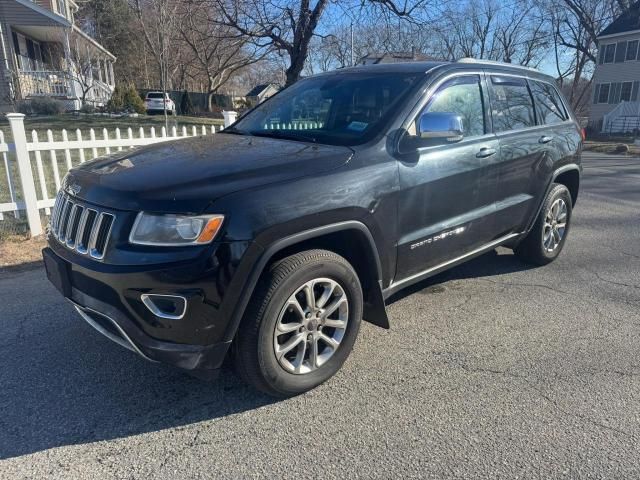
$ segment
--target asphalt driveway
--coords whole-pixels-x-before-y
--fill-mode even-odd
[[[304,396],[276,402],[242,385],[231,371],[224,371],[218,383],[206,384],[165,367],[148,363],[105,339],[88,327],[47,282],[42,269],[0,274],[0,478],[247,478],[367,478],[412,477],[435,478],[640,478],[640,159],[586,154],[584,179],[571,233],[563,255],[551,266],[533,269],[517,261],[508,250],[500,249],[419,285],[395,298],[389,309],[392,328],[389,332],[365,324],[355,349],[342,371],[330,382]]]

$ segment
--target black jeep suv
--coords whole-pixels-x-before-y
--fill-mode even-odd
[[[88,323],[106,336],[151,361],[168,363],[204,378],[213,378],[229,352],[241,377],[265,393],[282,396],[298,394],[319,385],[337,372],[352,350],[362,319],[389,329],[384,300],[401,289],[502,245],[512,248],[520,258],[540,266],[556,259],[566,240],[580,182],[582,131],[551,78],[529,69],[488,62],[465,60],[453,63],[418,63],[355,67],[304,79],[262,104],[220,134],[133,150],[88,162],[70,171],[59,193],[48,230],[49,246],[43,251],[48,276]]]

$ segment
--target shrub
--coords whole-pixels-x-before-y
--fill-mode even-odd
[[[189,92],[185,90],[182,95],[180,106],[180,113],[183,115],[194,115],[195,111]]]
[[[111,97],[106,106],[108,112],[115,113],[124,111],[124,90],[121,85],[117,85],[114,90]]]
[[[146,110],[143,101],[134,86],[129,86],[118,85],[115,88],[110,100],[107,104],[107,110],[112,113],[130,112],[141,113],[145,113]]]
[[[25,100],[18,104],[18,112],[28,115],[55,115],[63,113],[65,110],[65,106],[61,101],[48,97],[38,97]]]
[[[627,153],[629,150],[629,146],[625,144],[618,144],[615,148],[615,152],[618,153]]]
[[[133,112],[141,114],[145,113],[146,109],[143,101],[138,92],[133,85],[129,85],[124,92],[123,100],[124,104],[124,109],[129,112]]]
[[[88,103],[84,103],[80,109],[80,111],[81,113],[90,114],[96,113],[96,107],[93,105]]]

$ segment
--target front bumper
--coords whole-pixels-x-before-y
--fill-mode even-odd
[[[170,266],[132,271],[131,267],[121,268],[79,258],[55,242],[43,251],[48,277],[75,307],[85,321],[112,341],[135,352],[147,360],[169,364],[201,378],[214,379],[224,360],[231,342],[223,337],[228,321],[220,310],[221,299],[217,292],[211,291],[211,285],[216,285],[215,279],[218,268],[210,268],[210,262],[205,259],[197,260],[178,266]],[[189,303],[185,317],[178,320],[170,320],[157,317],[145,307],[140,298],[142,293],[177,293],[186,296]],[[52,275],[54,269],[59,270]]]
[[[128,322],[123,318],[116,319],[87,307],[83,307],[70,300],[80,315],[87,323],[104,336],[121,346],[136,353],[147,361],[164,363],[186,371],[194,376],[207,380],[215,380],[231,343],[221,343],[208,346],[188,345],[158,341],[141,333],[130,325],[126,326]]]

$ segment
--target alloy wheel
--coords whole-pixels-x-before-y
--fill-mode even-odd
[[[317,278],[303,284],[291,295],[280,312],[273,335],[274,350],[278,363],[287,371],[294,374],[306,374],[318,369],[334,355],[343,340],[347,327],[349,312],[349,302],[344,289],[335,281],[328,278]]]
[[[553,252],[561,242],[565,234],[567,225],[567,206],[564,200],[560,198],[555,200],[547,212],[544,223],[543,236],[543,247],[546,252]]]

